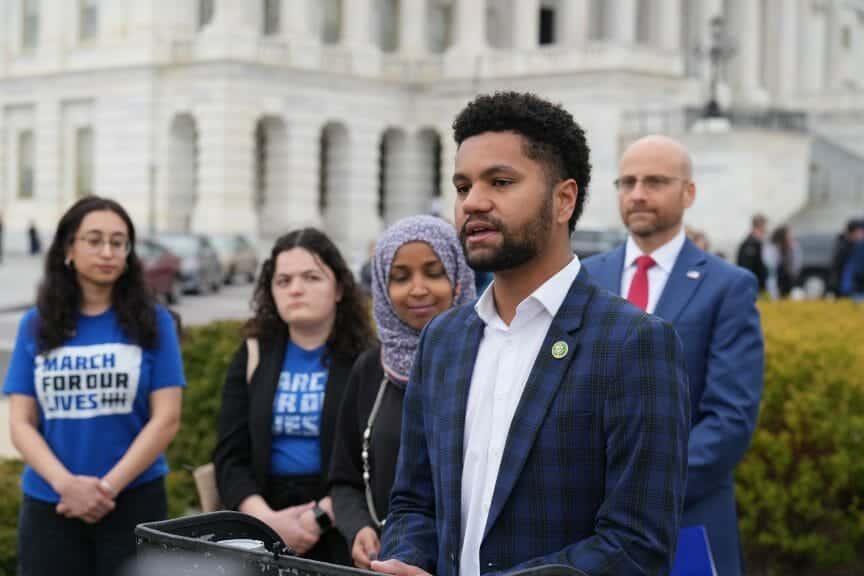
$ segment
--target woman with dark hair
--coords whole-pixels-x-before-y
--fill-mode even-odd
[[[400,441],[402,406],[406,386],[421,331],[434,316],[451,308],[471,302],[475,297],[474,275],[465,260],[454,226],[439,218],[422,215],[403,219],[391,226],[379,239],[372,260],[372,290],[375,319],[382,345],[363,353],[354,366],[342,406],[336,434],[340,441],[334,450],[330,473],[331,491],[339,530],[351,546],[352,561],[357,566],[368,570],[380,547],[379,535],[388,511],[390,493],[394,480]]]
[[[802,264],[802,259],[800,246],[788,226],[781,226],[774,230],[771,236],[770,242],[765,248],[763,257],[768,271],[768,278],[766,282],[766,287],[770,295],[775,299],[787,297],[795,286],[797,286]]]
[[[73,205],[62,217],[47,255],[36,307],[23,316],[3,391],[11,396],[10,419],[12,440],[27,464],[22,478],[23,498],[19,519],[18,556],[23,575],[107,575],[116,573],[135,552],[134,526],[142,522],[165,519],[167,512],[164,477],[168,470],[163,453],[179,429],[184,374],[175,326],[169,312],[155,303],[144,282],[141,264],[135,252],[135,229],[125,210],[113,200],[88,195]]]
[[[226,375],[218,424],[218,440],[213,458],[220,497],[225,506],[255,516],[271,526],[292,549],[308,558],[339,563],[350,563],[346,543],[335,529],[331,500],[326,494],[327,476],[339,407],[354,359],[372,343],[372,330],[362,294],[337,248],[325,234],[311,227],[292,232],[278,239],[264,264],[253,297],[254,316],[246,325],[247,340],[236,352]]]

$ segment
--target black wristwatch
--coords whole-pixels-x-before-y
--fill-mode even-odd
[[[330,517],[325,510],[316,504],[317,505],[313,508],[313,512],[315,516],[316,523],[317,523],[322,534],[327,532],[333,528],[333,523]]]

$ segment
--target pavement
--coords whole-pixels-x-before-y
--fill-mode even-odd
[[[38,283],[42,275],[43,256],[35,257],[17,255],[5,257],[0,265],[0,313],[24,309],[30,306],[35,300]]]

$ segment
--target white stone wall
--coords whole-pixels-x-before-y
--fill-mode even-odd
[[[39,47],[31,53],[21,52],[20,1],[0,0],[0,207],[5,217],[8,248],[23,247],[23,230],[32,217],[46,235],[74,195],[74,128],[92,124],[95,146],[95,192],[122,199],[141,230],[183,228],[207,231],[241,231],[267,242],[279,233],[299,225],[325,225],[356,264],[381,226],[401,216],[435,207],[450,218],[454,193],[450,181],[455,150],[450,131],[453,116],[475,93],[501,89],[531,90],[564,104],[585,127],[592,150],[593,180],[583,221],[586,226],[618,226],[617,203],[612,185],[621,148],[622,119],[629,111],[674,109],[704,101],[706,68],[699,72],[691,50],[694,42],[705,47],[709,18],[723,9],[720,0],[688,0],[685,14],[679,0],[468,0],[399,0],[398,19],[379,12],[393,3],[376,0],[338,0],[344,24],[339,43],[321,43],[320,0],[282,0],[279,34],[263,36],[261,4],[254,0],[215,0],[214,19],[199,31],[196,0],[109,0],[101,3],[98,38],[80,42],[77,2],[41,0]],[[728,0],[728,12],[739,53],[730,65],[727,93],[740,104],[766,106],[792,105],[821,110],[864,110],[864,0]],[[732,161],[726,168],[741,186],[730,186],[736,208],[785,214],[784,202],[776,201],[770,182],[758,180],[753,162],[737,157],[731,140],[697,141],[711,153],[709,165]],[[17,200],[15,133],[23,126],[31,126],[36,136],[36,199]],[[537,33],[540,5],[557,8],[556,44],[539,47]],[[333,150],[326,173],[328,209],[319,211],[321,135],[327,126]],[[267,190],[256,190],[256,129],[264,122]],[[382,53],[378,31],[397,26],[395,50]],[[774,162],[783,148],[771,140],[761,162]],[[379,175],[388,191],[382,216],[377,212]],[[430,49],[432,37],[451,38],[443,54]],[[384,163],[379,162],[379,146],[386,133],[391,140]],[[846,125],[847,140],[858,141],[863,130]],[[429,18],[433,14],[450,14],[450,22]],[[764,191],[750,198],[742,191],[750,188]],[[440,186],[432,184],[437,160]],[[435,155],[434,139],[440,140],[440,156]],[[602,31],[592,24],[603,19]]]
[[[685,216],[685,223],[706,232],[714,249],[723,251],[733,259],[737,246],[749,231],[750,220],[753,214],[762,213],[769,217],[771,227],[787,220],[805,205],[807,196],[812,137],[802,134],[742,130],[725,132],[687,135],[681,140],[692,154],[694,179],[697,189],[696,200]]]

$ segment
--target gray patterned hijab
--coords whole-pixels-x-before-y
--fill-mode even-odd
[[[382,346],[382,365],[386,374],[397,383],[407,384],[414,355],[417,349],[420,332],[402,321],[395,312],[389,296],[388,283],[391,267],[397,251],[405,244],[418,241],[426,242],[439,258],[444,267],[447,276],[456,293],[453,303],[453,307],[468,303],[475,299],[474,273],[467,265],[459,240],[453,225],[437,217],[422,215],[403,218],[388,228],[377,241],[372,263],[372,288],[374,316]]]

